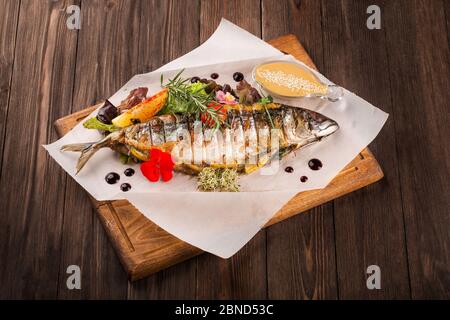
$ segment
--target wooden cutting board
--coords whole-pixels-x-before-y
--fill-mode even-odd
[[[193,257],[201,253],[201,250],[182,241],[163,230],[143,215],[126,200],[98,202],[91,198],[93,204],[108,235],[115,248],[122,263],[131,280],[136,280]],[[298,194],[276,213],[266,226],[273,224],[305,211],[375,182],[383,177],[383,172],[371,152],[366,148],[349,164],[341,171],[325,189],[303,192]],[[286,35],[268,42],[272,45],[284,52],[292,55],[312,68],[316,68],[308,54],[294,35]],[[100,105],[96,105],[55,121],[56,130],[61,137],[65,134]]]

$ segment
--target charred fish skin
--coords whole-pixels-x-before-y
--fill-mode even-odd
[[[231,166],[235,163],[234,161],[234,157],[232,143],[233,143],[232,138],[233,132],[232,128],[232,124],[233,112],[229,110],[226,113],[226,118],[222,127],[223,137],[223,148],[222,146],[223,154],[223,162],[225,166]]]
[[[240,110],[234,110],[230,113],[231,117],[231,126],[232,142],[233,162],[239,165],[243,165],[245,162],[245,138],[243,125]]]
[[[143,123],[128,127],[123,129],[124,133],[124,143],[130,146],[143,151],[147,151],[151,149],[153,145],[151,128],[149,123]]]
[[[335,121],[315,112],[303,109],[290,107],[293,111],[295,122],[295,133],[294,135],[298,145],[301,147],[309,144],[315,142],[319,141],[323,138],[333,133],[339,129],[338,125]]]
[[[153,118],[148,122],[150,126],[151,130],[151,135],[152,145],[155,146],[159,146],[164,144],[165,142],[164,122],[163,121],[160,117],[157,117]]]
[[[316,112],[303,110],[306,114],[305,117],[309,123],[310,129],[316,137],[325,137],[333,133],[339,129],[339,126],[337,122],[331,119],[326,117],[321,114]]]
[[[164,132],[165,142],[177,142],[177,117],[171,114],[167,114],[159,117],[159,118],[163,123],[163,128]]]
[[[289,143],[286,138],[283,131],[283,126],[284,108],[277,108],[279,109],[274,109],[268,110],[268,114],[267,116],[269,121],[271,121],[273,125],[273,129],[277,129],[275,130],[271,130],[271,144],[273,144],[273,139],[278,139],[278,142],[279,148],[284,148],[289,146]]]
[[[265,111],[262,112],[255,112],[254,115],[255,125],[258,137],[258,154],[264,154],[270,151],[270,132],[271,126],[267,118]]]
[[[177,143],[174,148],[175,148],[172,153],[175,157],[174,161],[179,164],[184,163],[193,163],[193,159],[192,142],[190,133],[189,128],[189,115],[184,114],[177,116],[176,121],[176,129]]]
[[[247,164],[257,164],[258,141],[258,137],[255,122],[253,115],[255,113],[248,111],[243,111],[241,114],[242,123],[244,132],[245,144],[245,159]]]
[[[292,109],[290,108],[283,108],[285,109],[284,113],[282,117],[282,124],[283,132],[289,144],[292,144],[296,138],[295,134],[296,126],[296,120],[294,117],[294,113]]]
[[[285,111],[283,119],[283,130],[287,140],[290,145],[297,145],[298,148],[318,140],[317,138],[311,130],[307,119],[304,112],[297,108],[287,107]]]

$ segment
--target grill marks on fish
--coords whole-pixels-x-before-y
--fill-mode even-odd
[[[231,133],[232,149],[233,159],[231,163],[235,163],[239,165],[244,164],[245,160],[245,140],[244,129],[242,119],[240,116],[240,112],[235,110],[231,112],[232,119],[231,122]]]
[[[192,163],[198,166],[211,165],[240,166],[247,163],[262,165],[267,162],[269,157],[279,150],[285,150],[290,151],[319,140],[323,136],[333,133],[337,128],[337,123],[319,114],[299,108],[282,106],[278,108],[252,110],[248,108],[243,109],[232,109],[228,111],[226,124],[222,126],[220,132],[204,126],[200,121],[185,115],[165,115],[154,118],[147,123],[141,124],[128,128],[126,144],[132,145],[141,150],[148,150],[155,146],[171,151],[174,146],[184,141],[183,151],[177,162],[187,164]],[[272,150],[272,142],[278,138],[278,145]],[[271,129],[280,129],[277,133]],[[323,134],[326,129],[329,133]],[[188,131],[188,135],[182,133]]]
[[[267,113],[255,113],[254,117],[255,123],[256,131],[258,135],[258,142],[257,146],[258,154],[258,166],[262,166],[269,160],[271,149],[271,125],[266,121]]]
[[[160,117],[163,123],[163,128],[165,140],[166,143],[173,142],[177,142],[177,121],[175,116],[170,114],[168,115],[164,115]]]
[[[273,131],[271,134],[271,140],[274,139],[278,138],[279,144],[279,148],[281,149],[286,148],[290,145],[286,138],[286,135],[281,132],[283,128],[283,109],[281,108],[279,109],[274,109],[268,110],[270,117],[272,120],[274,128],[281,129],[278,133],[277,131],[277,137],[273,137]]]
[[[295,110],[291,108],[285,110],[285,112],[283,124],[283,128],[287,139],[291,144],[296,144],[300,147],[310,143],[316,140],[316,136],[313,134],[311,134],[310,122],[308,121],[307,114],[304,113],[303,110]]]
[[[245,147],[246,163],[257,164],[258,142],[258,136],[257,132],[254,118],[251,112],[244,111],[241,116],[243,125],[245,141]]]
[[[165,144],[164,124],[164,123],[159,117],[155,117],[149,121],[150,126],[151,130],[151,134],[152,144],[156,146]]]
[[[176,130],[177,142],[174,148],[177,148],[176,153],[180,155],[180,161],[183,163],[193,163],[193,153],[192,149],[191,136],[189,130],[189,118],[186,114],[177,118]]]
[[[339,128],[336,122],[322,115],[308,110],[271,103],[270,108],[264,109],[261,105],[240,107],[234,106],[228,110],[226,123],[218,130],[204,127],[201,122],[188,115],[175,115],[169,114],[155,117],[146,123],[137,124],[123,129],[120,133],[116,132],[103,140],[101,147],[106,146],[113,148],[118,145],[134,148],[141,155],[148,156],[148,151],[155,147],[177,154],[175,161],[179,167],[187,166],[191,170],[198,171],[204,166],[231,167],[240,170],[250,164],[258,168],[267,163],[276,153],[280,152],[280,157],[294,150],[319,140],[323,137],[330,135]],[[84,151],[76,149],[65,146],[65,150],[74,151]],[[105,139],[110,141],[105,143]]]

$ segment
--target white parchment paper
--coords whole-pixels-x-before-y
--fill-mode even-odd
[[[345,89],[343,100],[333,103],[318,99],[290,99],[277,101],[319,112],[336,121],[341,126],[339,130],[319,143],[303,148],[282,160],[277,174],[268,176],[257,172],[240,178],[241,193],[206,193],[196,191],[196,178],[178,172],[170,182],[150,183],[140,173],[138,165],[134,165],[137,173],[132,178],[121,174],[120,183],[129,182],[133,189],[125,193],[120,191],[118,184],[112,185],[105,183],[104,178],[107,173],[113,171],[120,173],[130,165],[122,165],[114,152],[108,149],[99,150],[79,174],[75,176],[75,167],[79,154],[59,151],[63,144],[98,141],[103,137],[96,131],[86,129],[80,124],[59,140],[45,147],[51,156],[81,185],[97,200],[127,199],[148,218],[173,235],[195,246],[224,258],[230,257],[246,244],[283,205],[298,192],[325,187],[341,169],[375,138],[389,115]],[[183,77],[197,76],[208,77],[213,71],[221,74],[217,82],[233,84],[232,74],[237,71],[242,72],[247,80],[252,83],[251,73],[255,65],[268,60],[279,60],[296,61],[293,57],[285,55],[255,36],[223,19],[217,30],[203,45],[153,72],[135,76],[109,99],[113,104],[117,104],[128,95],[129,91],[137,87],[144,86],[149,88],[149,94],[153,94],[160,90],[160,75],[167,79],[175,75],[181,68],[185,68]],[[310,158],[318,158],[325,164],[321,170],[313,171],[308,168],[307,164]],[[287,166],[293,166],[294,174],[288,174],[282,169]],[[301,183],[298,178],[305,174],[310,179],[305,183]],[[331,82],[316,71],[317,76],[326,83]]]

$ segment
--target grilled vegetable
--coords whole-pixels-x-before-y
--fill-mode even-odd
[[[134,124],[147,122],[160,111],[167,101],[168,95],[168,91],[165,89],[151,97],[143,101],[112,120],[112,123],[117,127],[123,128]]]
[[[113,119],[118,116],[118,108],[117,108],[108,100],[106,100],[102,107],[99,110],[97,115],[97,119],[103,123],[106,124],[111,124],[112,119]]]

